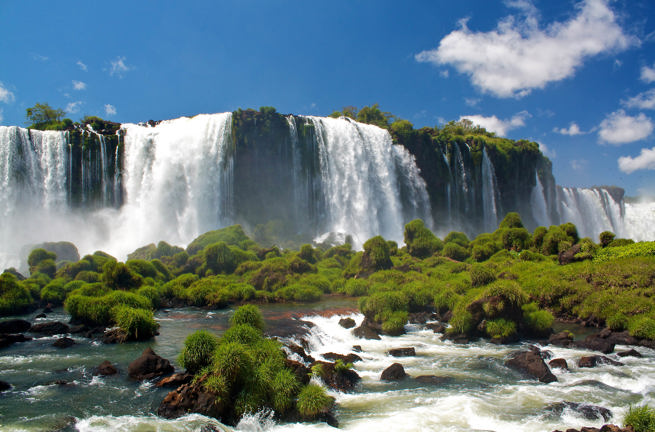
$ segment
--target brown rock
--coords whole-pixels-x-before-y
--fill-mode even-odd
[[[573,337],[568,331],[563,331],[558,333],[551,335],[548,340],[548,344],[567,348],[573,345]]]
[[[352,353],[346,355],[331,352],[322,354],[323,357],[328,360],[335,361],[338,359],[345,363],[354,363],[362,360],[362,358],[356,354]]]
[[[602,364],[607,364],[615,366],[623,366],[624,364],[620,362],[611,359],[605,356],[595,355],[591,356],[582,356],[578,362],[578,367],[584,368],[588,368],[595,367]]]
[[[190,382],[193,378],[193,374],[183,373],[176,373],[159,381],[156,385],[156,387],[174,387],[176,388],[182,385]]]
[[[53,346],[61,349],[68,348],[74,345],[75,345],[75,341],[72,339],[68,337],[64,337],[62,338],[58,338],[58,339],[54,341]]]
[[[616,354],[620,357],[642,357],[642,354],[636,350],[634,349],[630,349],[630,350],[619,352]]]
[[[541,382],[548,383],[556,381],[558,380],[552,373],[540,355],[532,351],[524,351],[513,354],[515,355],[505,362],[505,365],[509,367],[520,371],[527,375],[537,378]]]
[[[389,349],[388,354],[394,357],[401,357],[414,356],[416,355],[415,348],[413,347],[403,347],[405,348],[401,348]]]
[[[373,340],[380,340],[380,334],[379,336],[380,331],[375,328],[365,320],[359,327],[358,327],[353,330],[354,336],[361,338]]]
[[[397,381],[407,377],[407,375],[402,365],[398,363],[394,363],[384,370],[381,375],[381,380],[390,381]]]
[[[28,321],[20,319],[13,319],[0,322],[0,334],[21,333],[28,331],[32,325]]]
[[[30,338],[22,334],[0,334],[0,349],[11,345],[17,342],[24,342],[32,340],[31,336]]]
[[[552,368],[558,368],[566,370],[568,370],[568,365],[565,359],[561,358],[557,358],[552,360],[547,364]]]
[[[167,418],[176,418],[191,413],[197,413],[216,418],[222,419],[226,412],[227,408],[216,395],[206,390],[203,385],[204,378],[202,378],[195,383],[184,384],[172,391],[168,393],[158,408],[157,415]]]
[[[310,380],[311,369],[307,367],[303,364],[297,361],[286,359],[285,361],[285,365],[294,372],[299,382],[300,382],[304,385],[308,384]]]
[[[348,329],[352,328],[356,326],[356,322],[351,318],[343,318],[339,320],[339,325],[343,327],[344,328]]]
[[[429,323],[425,325],[426,328],[431,330],[435,333],[443,333],[447,330],[446,329],[445,325],[441,323]]]
[[[170,362],[154,353],[154,352],[151,348],[147,348],[138,359],[134,360],[128,367],[128,374],[132,379],[139,380],[144,380],[166,375],[173,373],[174,369]]]
[[[64,334],[69,333],[70,329],[68,325],[64,323],[51,321],[52,322],[47,322],[35,324],[31,326],[30,331],[34,333],[39,333],[47,335],[51,335]]]
[[[353,390],[362,378],[352,369],[341,369],[337,370],[334,363],[319,361],[315,361],[310,367],[310,368],[318,364],[322,366],[323,373],[321,377],[324,382],[327,386],[336,390],[345,392]]]
[[[415,379],[418,383],[437,386],[443,385],[453,380],[449,377],[438,376],[432,375],[423,375],[415,377]]]
[[[118,371],[115,366],[114,366],[107,360],[105,360],[94,370],[93,375],[97,375],[106,376],[114,375],[118,373]]]

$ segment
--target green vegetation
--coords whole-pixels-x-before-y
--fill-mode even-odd
[[[624,427],[632,427],[635,432],[651,432],[655,431],[655,410],[647,405],[632,407],[630,407],[629,410],[624,419]]]
[[[180,365],[186,369],[188,373],[195,374],[207,366],[211,364],[213,354],[218,345],[218,341],[216,337],[204,330],[198,330],[187,337],[184,343],[184,347],[178,358]]]

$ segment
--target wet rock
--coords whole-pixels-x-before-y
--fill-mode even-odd
[[[605,364],[616,366],[623,366],[624,364],[620,362],[611,359],[605,356],[595,355],[591,356],[584,356],[579,359],[578,363],[578,367],[585,368],[590,368]]]
[[[638,358],[642,357],[642,354],[638,351],[634,349],[630,349],[630,350],[619,352],[616,354],[620,357],[638,357]]]
[[[381,340],[380,334],[380,330],[376,328],[372,325],[365,319],[363,323],[358,327],[353,330],[353,335],[357,337],[366,339],[375,340]]]
[[[103,344],[110,344],[123,343],[127,340],[128,336],[126,332],[119,328],[114,328],[104,332],[102,339]]]
[[[300,382],[304,385],[308,384],[310,380],[311,369],[299,362],[293,360],[285,359],[285,365],[294,372],[299,382]]]
[[[8,390],[11,389],[12,386],[7,382],[3,381],[0,380],[0,392],[3,392]]]
[[[129,364],[128,369],[128,374],[132,379],[139,380],[144,380],[166,375],[173,373],[174,369],[169,361],[157,355],[151,348],[147,348],[138,359]]]
[[[64,337],[62,338],[58,338],[53,344],[53,346],[61,349],[68,348],[74,345],[75,345],[75,341],[72,339],[68,337]]]
[[[47,315],[44,313],[40,313],[35,316],[35,319],[47,318]]]
[[[42,311],[42,313],[46,314],[48,313],[52,313],[53,311],[53,305],[50,303],[48,303],[44,308]]]
[[[217,395],[206,390],[203,385],[204,379],[200,379],[195,383],[184,384],[172,391],[168,393],[161,403],[157,410],[158,415],[165,418],[176,418],[191,413],[196,413],[220,419],[226,414],[227,407]]]
[[[452,333],[446,332],[442,337],[443,340],[449,340],[455,343],[460,344],[468,344],[471,340],[471,339],[468,335],[464,334],[456,333]]]
[[[351,318],[343,318],[339,320],[339,325],[343,327],[344,328],[348,329],[352,328],[356,326],[356,322]]]
[[[431,375],[421,375],[414,378],[417,382],[428,385],[439,386],[446,384],[452,381],[452,378],[448,377],[439,376]]]
[[[293,353],[297,354],[304,361],[308,363],[312,363],[316,360],[313,357],[307,354],[304,348],[292,342],[288,342],[285,346]]]
[[[9,320],[0,322],[0,334],[9,334],[24,333],[30,329],[31,325],[28,321],[20,319],[13,319]]]
[[[363,361],[361,357],[353,353],[345,355],[331,352],[322,354],[324,358],[331,361],[335,361],[339,359],[344,363],[354,363],[359,361]]]
[[[550,361],[549,361],[548,365],[552,368],[557,368],[567,370],[569,369],[566,360],[563,358],[557,358]]]
[[[408,321],[412,324],[424,324],[431,318],[432,314],[431,312],[427,312],[423,311],[425,312],[418,312],[410,313],[408,319]]]
[[[335,363],[332,363],[320,361],[315,361],[310,367],[320,364],[322,369],[322,373],[321,377],[325,384],[329,387],[336,390],[345,392],[353,390],[362,378],[352,369],[339,369],[335,368]]]
[[[628,331],[624,331],[622,332],[610,332],[610,335],[608,337],[609,341],[617,345],[640,345],[642,344],[640,340],[630,335]]]
[[[356,352],[362,352],[362,348],[361,345],[354,345],[352,348],[353,351]]]
[[[429,323],[425,325],[426,328],[431,330],[435,333],[443,333],[446,331],[446,327],[444,324],[440,323]]]
[[[107,360],[105,360],[94,370],[93,375],[98,376],[98,375],[103,376],[109,376],[117,374],[118,372],[117,368],[113,365]]]
[[[602,352],[602,353],[607,354],[614,352],[615,344],[608,338],[608,334],[603,335],[602,333],[600,334],[590,335],[586,337],[583,341],[577,341],[573,342],[573,346],[579,348]]]
[[[550,336],[547,343],[556,346],[568,348],[572,346],[573,342],[573,336],[570,332],[566,331],[561,331],[563,332],[556,333]]]
[[[608,421],[613,415],[609,409],[599,406],[573,402],[569,402],[565,401],[552,404],[545,408],[547,410],[560,417],[566,409],[567,409],[576,413],[588,420],[601,420]]]
[[[0,348],[4,348],[18,342],[27,342],[33,339],[22,334],[0,334]]]
[[[384,370],[381,375],[381,380],[388,381],[397,381],[407,377],[407,375],[402,365],[398,363],[394,363]]]
[[[566,432],[634,432],[634,429],[630,427],[622,428],[616,425],[612,424],[605,424],[600,429],[593,427],[583,427],[579,430],[571,428],[566,430]],[[562,432],[560,431],[553,431],[556,432]]]
[[[84,332],[88,330],[85,325],[81,324],[76,324],[78,325],[71,325],[70,328],[69,333],[74,334],[79,334]]]
[[[414,356],[416,355],[415,348],[413,347],[403,347],[405,348],[401,348],[389,349],[388,354],[394,357],[401,357]]]
[[[505,365],[521,372],[529,376],[536,378],[541,382],[546,383],[557,381],[557,378],[552,373],[540,355],[532,351],[523,351],[514,354],[510,359],[505,362]]]
[[[65,380],[57,380],[52,383],[52,384],[57,385],[61,387],[72,387],[76,385],[72,382],[69,382]]]
[[[156,384],[156,387],[174,387],[176,388],[184,384],[190,383],[193,378],[193,375],[188,373],[177,373],[162,379]]]
[[[60,322],[53,321],[51,322],[38,323],[31,326],[30,332],[44,334],[50,336],[60,334],[66,334],[70,332],[70,328],[67,324]]]

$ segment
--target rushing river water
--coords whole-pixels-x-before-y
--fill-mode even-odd
[[[570,371],[553,370],[559,381],[547,385],[528,379],[504,366],[505,359],[522,345],[497,346],[483,341],[461,346],[441,339],[441,335],[418,325],[407,325],[407,334],[399,337],[382,337],[380,341],[358,339],[337,323],[342,316],[351,316],[359,323],[364,317],[352,311],[354,304],[348,300],[334,300],[311,306],[274,305],[261,307],[267,321],[289,322],[290,318],[301,316],[314,324],[306,337],[312,356],[318,358],[325,352],[350,353],[354,345],[361,345],[363,361],[355,363],[354,368],[362,376],[362,383],[355,393],[330,393],[337,398],[337,417],[344,431],[400,430],[405,431],[548,431],[570,427],[599,426],[605,423],[602,419],[590,420],[568,409],[560,413],[548,407],[559,402],[576,402],[601,406],[610,409],[613,415],[609,422],[620,423],[630,404],[655,403],[655,351],[637,347],[643,358],[623,357],[624,366],[601,366],[589,369],[577,368],[577,360],[590,352],[549,346],[543,348],[568,361]],[[0,430],[133,431],[200,431],[210,424],[222,428],[216,420],[193,414],[173,421],[155,417],[156,407],[170,389],[158,389],[150,382],[133,382],[127,376],[127,365],[150,345],[158,354],[174,362],[186,336],[197,329],[206,329],[221,335],[233,310],[211,311],[190,308],[157,312],[156,317],[162,327],[154,342],[106,345],[88,339],[75,337],[76,345],[65,350],[52,347],[54,337],[45,337],[0,350],[0,378],[15,387],[0,395]],[[276,424],[262,413],[245,418],[235,429],[242,431],[333,430],[326,424]],[[434,375],[446,378],[439,386],[421,384],[411,378],[394,383],[380,381],[381,371],[394,362],[402,363],[409,376]],[[118,366],[119,375],[106,377],[93,377],[93,369],[106,359]],[[398,358],[388,356],[387,350],[399,347],[415,347],[417,356]],[[68,320],[63,311],[55,311],[47,320]],[[320,311],[337,309],[342,313],[330,316]]]

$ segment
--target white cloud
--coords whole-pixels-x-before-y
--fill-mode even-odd
[[[465,98],[464,100],[466,105],[470,107],[474,107],[478,105],[481,101],[481,99],[477,98]]]
[[[449,76],[449,71],[445,69],[439,72],[441,77],[446,78],[450,77]]]
[[[110,75],[112,76],[116,75],[121,78],[125,72],[129,71],[132,68],[125,63],[126,57],[122,57],[118,56],[115,60],[111,61]]]
[[[655,170],[655,147],[649,149],[646,148],[642,149],[640,155],[634,158],[627,156],[618,158],[619,169],[625,173],[630,174],[635,171],[644,169]]]
[[[580,160],[572,160],[570,161],[570,165],[573,170],[579,171],[583,171],[587,168],[588,161],[583,159],[578,159]]]
[[[583,0],[577,7],[577,14],[567,21],[550,23],[545,29],[539,28],[537,12],[530,2],[514,1],[509,5],[519,6],[524,17],[509,16],[499,22],[496,29],[489,32],[474,32],[468,29],[466,21],[460,22],[461,28],[450,33],[441,40],[438,48],[421,52],[414,57],[420,62],[428,62],[438,65],[451,65],[461,73],[468,74],[476,87],[500,97],[523,97],[535,88],[543,88],[550,82],[558,81],[572,76],[587,58],[606,52],[623,50],[639,41],[626,35],[616,20],[616,16],[608,6],[608,0]]]
[[[79,112],[79,109],[82,103],[82,101],[74,101],[76,102],[71,102],[66,105],[65,110],[67,114],[74,114]]]
[[[539,149],[543,155],[547,156],[548,158],[552,159],[556,158],[556,152],[549,147],[544,144],[540,142],[537,142],[539,146]]]
[[[6,88],[4,86],[2,82],[0,82],[0,102],[11,103],[14,99],[14,94]]]
[[[601,141],[614,145],[619,145],[641,140],[647,137],[652,133],[654,126],[650,119],[641,113],[637,116],[629,116],[623,110],[619,110],[607,116],[600,124],[599,136]]]
[[[655,89],[652,89],[641,93],[631,98],[626,101],[621,101],[624,105],[631,108],[650,109],[655,109]]]
[[[85,90],[87,85],[83,82],[74,80],[72,82],[74,90]]]
[[[655,82],[655,65],[654,63],[653,67],[643,66],[641,69],[641,74],[640,76],[641,80],[648,83]]]
[[[111,115],[115,115],[117,112],[115,106],[114,106],[110,104],[105,104],[104,107],[105,111],[105,115],[109,116]]]
[[[79,59],[76,63],[76,64],[81,70],[86,72],[88,69],[87,65],[80,60]]]
[[[35,53],[33,53],[32,56],[33,60],[38,61],[45,62],[49,60],[49,57],[45,56]]]
[[[509,119],[501,120],[495,115],[487,117],[480,115],[469,115],[461,116],[459,120],[467,119],[491,132],[495,132],[499,136],[505,136],[508,131],[512,130],[525,125],[525,119],[532,116],[526,111],[521,111]]]
[[[554,132],[564,135],[574,136],[584,134],[584,133],[575,122],[571,122],[568,128],[556,128],[555,127]]]

